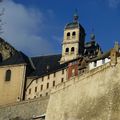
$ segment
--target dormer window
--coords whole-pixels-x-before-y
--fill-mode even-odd
[[[68,32],[67,35],[67,39],[70,39],[70,32]]]
[[[10,81],[11,79],[11,70],[7,70],[6,72],[5,81]]]

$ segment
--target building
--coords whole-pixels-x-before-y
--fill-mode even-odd
[[[119,46],[116,42],[114,49],[107,52],[108,53],[103,53],[100,46],[96,41],[95,36],[92,32],[91,36],[91,40],[89,42],[85,42],[85,31],[81,24],[79,23],[77,14],[75,14],[73,18],[73,21],[69,23],[65,26],[63,39],[62,46],[62,53],[57,55],[42,56],[36,57],[29,57],[23,53],[17,50],[0,37],[0,105],[3,105],[17,102],[25,100],[33,99],[41,97],[50,95],[51,89],[58,85],[63,83],[78,75],[79,74],[83,74],[90,70],[107,63],[111,61],[114,61],[111,63],[115,64],[116,61],[115,58],[111,59],[110,60],[112,52],[113,53],[115,57],[119,51]]]

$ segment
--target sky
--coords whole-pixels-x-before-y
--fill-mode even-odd
[[[107,51],[108,50],[114,46],[114,42],[117,41],[120,43],[120,0],[2,0],[4,1],[0,3],[0,9],[1,11],[3,7],[4,9],[4,13],[2,17],[3,27],[2,25],[3,32],[0,36],[3,38],[18,50],[24,52],[26,55],[31,56],[36,56],[61,53],[61,45],[63,38],[63,34],[64,28],[66,24],[73,21],[73,15],[76,9],[78,10],[79,20],[80,24],[84,27],[86,34],[86,41],[90,41],[90,35],[93,29],[96,37],[96,41],[99,43],[103,50],[103,51]]]

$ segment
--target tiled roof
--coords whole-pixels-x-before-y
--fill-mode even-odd
[[[0,63],[0,66],[15,65],[22,64],[26,64],[27,68],[26,69],[26,75],[30,74],[32,70],[33,71],[35,69],[33,63],[32,65],[32,60],[31,62],[30,58],[28,58],[25,54],[21,52],[17,52],[15,55],[7,59]]]
[[[7,59],[1,63],[0,62],[0,66],[12,65],[23,64],[25,63],[27,66],[27,75],[28,77],[39,76],[39,77],[44,75],[49,74],[52,72],[54,72],[58,70],[66,67],[67,65],[67,63],[64,64],[60,64],[60,61],[61,55],[52,55],[44,56],[34,57],[30,58],[26,56],[26,55],[21,52],[17,52],[15,55]]]
[[[42,76],[48,74],[49,74],[58,70],[61,69],[65,68],[67,66],[67,62],[66,64],[60,64],[60,61],[61,55],[50,55],[46,56],[32,57],[31,59],[36,69],[30,74],[29,75],[28,77],[37,76]]]

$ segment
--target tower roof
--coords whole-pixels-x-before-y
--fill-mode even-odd
[[[66,23],[65,29],[71,29],[78,28],[81,29],[85,34],[85,31],[81,24],[79,23],[78,18],[79,18],[77,10],[76,10],[73,16],[73,22],[71,22],[67,24]]]
[[[68,23],[65,27],[65,29],[75,28],[79,28],[80,26],[81,25],[77,22],[70,22],[72,23]]]
[[[85,35],[85,31],[81,24],[78,23],[80,22],[70,22],[72,23],[68,23],[65,27],[65,29],[75,29],[76,28],[81,29],[81,32],[82,30]]]

